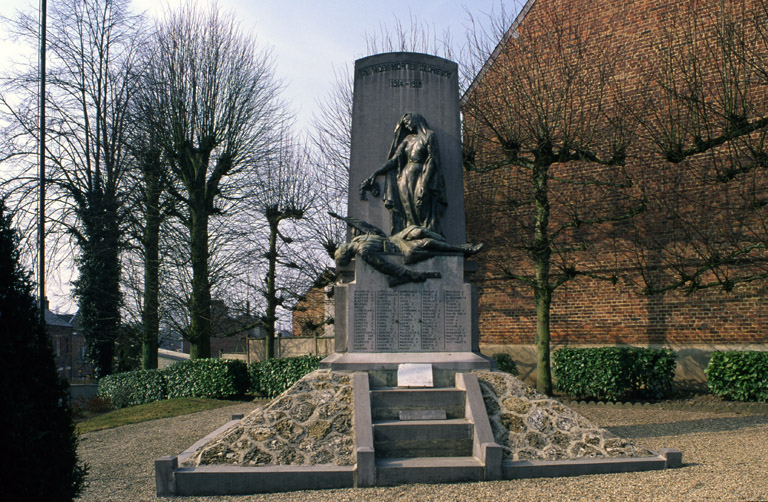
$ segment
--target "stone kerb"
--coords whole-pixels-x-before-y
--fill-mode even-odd
[[[416,53],[396,52],[375,55],[355,61],[355,70],[350,161],[350,187],[348,205],[348,215],[370,223],[389,233],[390,225],[388,212],[381,199],[368,196],[368,200],[362,202],[358,190],[360,184],[386,161],[393,137],[393,130],[399,119],[406,111],[422,114],[436,135],[440,158],[440,169],[445,181],[447,199],[449,203],[443,216],[445,237],[450,243],[466,243],[459,115],[458,68],[455,62],[434,56]]]

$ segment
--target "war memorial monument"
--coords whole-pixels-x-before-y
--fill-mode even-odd
[[[337,252],[337,268],[343,280],[334,290],[336,351],[322,365],[333,370],[396,370],[399,364],[430,364],[441,375],[460,370],[490,369],[490,360],[478,353],[477,294],[467,278],[472,269],[465,258],[479,251],[481,245],[466,244],[461,157],[457,65],[444,59],[421,54],[388,53],[356,61],[352,125],[348,211],[348,240]]]
[[[242,494],[279,491],[562,476],[660,469],[681,466],[682,456],[678,450],[649,451],[600,428],[557,401],[541,395],[509,374],[493,371],[493,362],[478,351],[477,292],[468,279],[475,268],[469,258],[482,250],[482,243],[466,243],[462,174],[457,63],[438,57],[414,53],[385,53],[357,60],[355,66],[348,214],[334,216],[347,222],[347,238],[335,254],[340,280],[335,287],[335,352],[321,362],[320,369],[306,376],[274,401],[245,417],[237,417],[177,456],[161,457],[154,465],[159,496]]]

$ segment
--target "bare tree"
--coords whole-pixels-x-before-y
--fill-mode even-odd
[[[764,0],[713,1],[690,1],[665,6],[666,15],[652,46],[652,55],[641,67],[645,76],[637,93],[625,97],[622,108],[637,122],[639,136],[652,147],[645,162],[658,167],[642,186],[655,187],[644,194],[653,210],[633,224],[635,264],[641,272],[644,287],[651,294],[680,288],[688,292],[716,287],[729,291],[738,285],[768,278],[766,251],[768,247],[768,179],[765,174],[768,163],[768,103],[765,98],[765,87],[768,83],[768,3]],[[663,228],[659,221],[675,221],[674,231]]]
[[[120,252],[125,226],[125,199],[130,188],[125,182],[125,174],[129,166],[125,146],[132,124],[126,120],[135,85],[137,50],[143,38],[141,19],[130,15],[126,1],[69,0],[50,5],[48,40],[48,115],[47,134],[48,187],[52,232],[72,237],[79,251],[75,257],[80,277],[74,283],[83,331],[87,339],[97,375],[111,373],[114,344],[120,330]],[[26,146],[37,141],[35,129],[30,120],[35,117],[29,102],[14,103],[14,96],[35,96],[38,79],[32,72],[10,79],[2,98],[10,128],[4,139],[12,141],[11,150],[21,161],[19,174],[6,182],[23,210],[37,203],[29,189],[35,182],[35,172],[24,167],[23,157],[30,153]],[[36,19],[21,14],[11,25],[16,34],[34,41],[37,35]]]
[[[469,49],[475,63],[468,63],[478,75],[462,101],[465,163],[467,192],[486,195],[468,204],[468,212],[485,225],[469,229],[472,241],[491,243],[486,254],[485,285],[498,281],[518,283],[533,293],[536,315],[536,342],[538,351],[537,386],[540,392],[552,394],[550,359],[550,312],[555,289],[580,276],[616,281],[617,276],[604,268],[613,247],[609,232],[610,223],[630,219],[643,210],[643,204],[627,193],[631,183],[623,167],[630,134],[611,97],[617,71],[616,62],[621,60],[616,46],[605,42],[605,32],[584,22],[569,2],[535,4],[535,12],[525,16],[522,26],[514,24],[504,11],[492,24],[496,30],[471,32]]]
[[[453,52],[453,42],[451,34],[447,28],[439,37],[434,30],[434,26],[425,21],[420,21],[414,18],[413,14],[409,11],[408,21],[407,25],[395,15],[390,25],[379,24],[378,30],[373,32],[366,32],[365,36],[366,44],[366,51],[369,55],[386,52],[420,52],[432,54],[451,59]]]
[[[233,204],[242,197],[242,184],[269,155],[273,147],[275,124],[279,123],[282,106],[278,99],[279,86],[273,74],[273,63],[268,50],[257,51],[252,38],[240,32],[234,16],[221,14],[213,4],[204,12],[193,6],[184,7],[178,12],[169,14],[156,31],[154,56],[148,71],[154,114],[152,128],[160,142],[171,167],[171,174],[181,182],[182,188],[174,193],[183,207],[179,213],[189,234],[191,280],[189,337],[192,357],[210,357],[211,289],[209,273],[209,221],[212,216],[222,213],[223,205]]]
[[[132,195],[132,207],[129,248],[135,256],[125,257],[126,261],[133,257],[141,266],[141,271],[135,270],[127,279],[126,290],[139,296],[131,302],[138,314],[135,319],[141,321],[142,368],[147,369],[157,368],[157,354],[160,323],[160,305],[159,301],[160,285],[160,230],[161,226],[175,211],[175,199],[168,196],[169,170],[162,148],[152,130],[150,117],[153,113],[151,100],[145,99],[140,90],[131,114],[131,119],[136,126],[132,136],[129,140],[129,151],[133,159],[132,180],[136,189]]]
[[[316,203],[319,209],[312,221],[316,238],[327,253],[327,259],[332,258],[338,245],[345,240],[346,232],[346,225],[338,219],[330,217],[329,212],[341,214],[346,212],[347,197],[349,188],[349,166],[351,141],[352,93],[353,86],[352,75],[348,68],[334,69],[335,81],[330,94],[320,103],[321,114],[313,116],[312,127],[309,137],[311,158],[310,164]]]
[[[259,171],[261,184],[253,198],[253,208],[266,226],[268,239],[263,253],[266,263],[266,272],[260,290],[265,302],[265,309],[262,323],[266,331],[266,359],[274,357],[275,328],[277,320],[277,308],[289,308],[288,301],[292,298],[294,303],[315,277],[317,266],[311,266],[312,254],[307,247],[309,239],[306,231],[302,231],[299,223],[310,218],[315,201],[314,191],[310,189],[312,182],[308,169],[307,148],[288,136],[288,132],[284,128],[278,151]]]

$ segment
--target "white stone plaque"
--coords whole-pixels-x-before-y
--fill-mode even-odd
[[[398,387],[434,387],[433,380],[432,364],[399,364],[397,374],[398,382]]]

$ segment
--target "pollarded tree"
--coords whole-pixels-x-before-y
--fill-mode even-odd
[[[4,200],[0,199],[0,306],[0,333],[4,346],[0,354],[0,404],[4,402],[0,424],[4,432],[4,453],[14,460],[4,465],[3,489],[7,496],[21,500],[38,501],[70,501],[79,494],[83,486],[86,469],[77,459],[77,440],[71,415],[67,385],[57,375],[52,351],[43,328],[40,324],[29,278],[20,265],[16,234],[11,227],[11,218],[6,212]],[[40,469],[40,459],[51,459],[45,469]]]
[[[664,186],[665,190],[655,190],[646,194],[654,210],[632,226],[636,243],[633,254],[648,293],[657,293],[678,289],[689,292],[716,287],[728,292],[738,286],[768,278],[765,258],[768,242],[768,104],[765,91],[768,77],[768,0],[695,1],[665,4],[661,23],[651,46],[651,56],[638,63],[645,75],[635,94],[626,96],[623,108],[637,123],[638,136],[650,145],[646,163],[660,167],[644,171],[654,178],[644,186]],[[676,221],[673,232],[663,228],[659,221]]]
[[[170,164],[171,174],[182,187],[174,193],[180,202],[179,213],[189,234],[190,260],[192,275],[189,334],[192,357],[210,357],[211,295],[209,277],[209,221],[212,216],[221,213],[221,205],[242,197],[242,184],[253,178],[253,170],[266,158],[273,147],[274,125],[279,123],[282,106],[278,99],[279,87],[273,74],[273,63],[267,50],[257,51],[254,39],[240,32],[235,16],[220,13],[215,4],[202,12],[193,3],[168,16],[158,26],[154,42],[153,56],[149,64],[147,85],[154,111],[152,128]]]
[[[253,208],[265,223],[268,239],[263,255],[266,261],[266,273],[260,289],[265,302],[265,312],[263,319],[267,339],[265,357],[269,359],[275,356],[274,343],[278,307],[287,307],[286,302],[290,297],[297,298],[317,274],[317,267],[308,266],[313,260],[299,247],[307,244],[306,232],[296,227],[297,223],[308,218],[315,201],[308,169],[307,148],[288,137],[286,130],[276,152],[259,170],[260,185],[253,197]],[[302,264],[302,255],[306,258]]]
[[[610,223],[630,219],[643,210],[643,202],[633,200],[626,190],[632,185],[623,167],[630,136],[612,98],[620,55],[616,46],[604,41],[609,34],[599,26],[584,22],[588,16],[578,10],[582,2],[537,2],[514,23],[502,12],[488,33],[478,29],[471,33],[469,48],[471,55],[469,70],[476,78],[462,100],[466,191],[478,198],[467,203],[469,217],[486,224],[469,230],[473,241],[490,243],[485,256],[485,280],[519,284],[532,294],[536,310],[537,386],[540,392],[552,394],[550,359],[550,313],[555,289],[580,276],[616,281],[615,273],[605,272],[612,248],[608,232]]]

